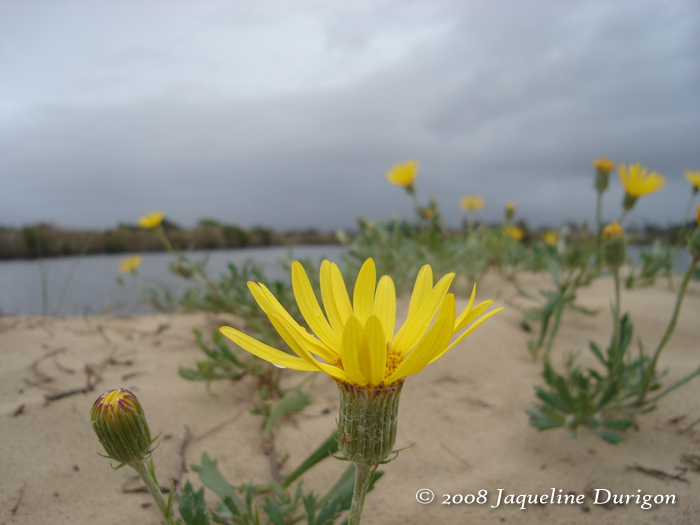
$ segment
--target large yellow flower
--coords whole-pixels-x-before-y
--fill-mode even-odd
[[[160,212],[151,212],[146,215],[139,218],[138,224],[141,228],[150,229],[155,228],[161,224],[164,218],[164,213]]]
[[[700,170],[696,171],[685,171],[684,173],[685,177],[688,181],[693,187],[695,192],[696,191],[700,190]]]
[[[480,209],[484,207],[484,200],[482,196],[478,195],[465,195],[461,200],[460,205],[461,209],[465,211],[475,211]]]
[[[414,160],[410,160],[404,163],[395,165],[392,169],[387,172],[386,176],[389,181],[396,185],[403,187],[407,187],[411,186],[417,174],[419,163]]]
[[[396,302],[394,283],[389,276],[383,276],[376,284],[376,269],[372,259],[367,259],[359,273],[351,302],[338,266],[324,259],[320,269],[320,280],[324,314],[301,264],[294,261],[292,268],[292,284],[297,303],[313,334],[297,324],[263,284],[248,282],[249,289],[274,326],[297,356],[290,355],[260,342],[232,327],[221,327],[221,332],[247,351],[276,365],[297,370],[324,372],[339,382],[352,384],[368,389],[400,382],[438,359],[463,340],[484,321],[504,308],[499,308],[483,314],[493,301],[485,301],[473,307],[476,285],[467,306],[457,317],[454,296],[447,291],[454,277],[452,273],[445,276],[434,286],[431,266],[425,264],[419,272],[410,301],[407,319],[395,332]]]
[[[665,182],[665,178],[657,173],[653,171],[647,175],[647,168],[638,163],[630,165],[628,170],[624,163],[619,165],[619,177],[627,195],[635,199],[643,196],[663,189]]]

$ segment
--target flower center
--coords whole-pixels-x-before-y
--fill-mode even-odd
[[[404,359],[399,352],[395,350],[387,342],[387,355],[384,378],[389,377],[396,369]],[[343,370],[344,370],[342,359],[339,355],[331,364]],[[380,386],[369,383],[364,387],[371,390]],[[337,383],[341,383],[343,381],[336,381]]]

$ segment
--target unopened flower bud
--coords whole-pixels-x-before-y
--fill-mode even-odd
[[[605,261],[611,268],[618,268],[625,262],[626,256],[626,250],[624,238],[624,231],[616,220],[615,222],[607,226],[603,229],[602,236],[604,242],[603,246]]]
[[[508,202],[505,207],[504,215],[505,219],[505,222],[508,223],[512,220],[516,207],[514,203],[512,202]]]
[[[151,446],[153,442],[143,409],[135,395],[127,389],[116,389],[104,393],[94,403],[90,413],[92,426],[108,457],[123,464],[144,459],[152,451]]]
[[[609,158],[599,158],[594,161],[593,165],[596,169],[595,189],[600,193],[604,192],[608,186],[609,176],[610,172],[614,169],[615,165]]]

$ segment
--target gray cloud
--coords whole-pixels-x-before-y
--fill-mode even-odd
[[[246,225],[263,224],[282,229],[314,226],[323,229],[352,226],[358,215],[381,221],[393,215],[411,217],[411,203],[401,190],[386,183],[384,172],[396,162],[416,157],[423,165],[416,183],[421,198],[438,197],[449,224],[459,223],[458,199],[465,193],[482,193],[488,203],[480,218],[498,221],[505,201],[516,201],[520,214],[532,223],[554,225],[593,218],[592,159],[605,154],[622,163],[639,161],[669,177],[666,191],[641,200],[631,219],[638,221],[676,222],[689,194],[682,170],[700,168],[700,96],[700,5],[696,3],[451,3],[318,6],[304,3],[282,14],[247,3],[204,8],[183,4],[165,17],[170,29],[154,35],[143,21],[120,47],[111,40],[76,59],[60,89],[31,85],[56,75],[45,71],[19,73],[2,88],[12,102],[4,111],[0,224],[47,220],[68,226],[105,227],[133,219],[151,209],[164,209],[173,220],[190,225],[203,216]],[[604,211],[615,218],[622,193],[615,182]],[[234,64],[242,78],[240,87],[232,77],[227,67]],[[18,46],[27,40],[20,34],[4,38]],[[68,49],[80,47],[66,35],[60,43]],[[237,56],[230,57],[214,51],[217,43]],[[151,17],[165,9],[146,3]],[[102,20],[112,34],[122,25]],[[265,36],[277,34],[282,39],[265,45]],[[239,29],[230,42],[224,34]]]

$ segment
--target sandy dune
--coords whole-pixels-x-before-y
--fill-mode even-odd
[[[638,418],[638,428],[627,431],[625,442],[613,447],[585,430],[573,441],[562,430],[539,433],[528,425],[525,409],[535,403],[533,385],[540,384],[540,366],[531,361],[525,345],[529,336],[519,327],[521,313],[510,307],[484,325],[447,356],[406,381],[401,400],[398,447],[413,446],[384,468],[387,473],[367,499],[363,523],[448,524],[462,523],[577,524],[696,524],[700,522],[700,472],[692,471],[681,457],[700,453],[700,408],[700,379],[662,400],[659,410]],[[248,412],[254,380],[215,383],[212,389],[219,397],[208,396],[203,383],[187,382],[175,374],[179,365],[192,366],[201,355],[190,329],[197,326],[207,334],[220,325],[240,321],[222,316],[177,314],[122,318],[105,317],[48,319],[0,317],[0,524],[54,525],[59,524],[160,524],[160,515],[147,494],[122,492],[135,473],[128,468],[112,471],[89,424],[89,408],[101,392],[118,387],[129,388],[139,396],[154,434],[162,431],[161,444],[153,454],[161,483],[176,472],[178,432],[187,424],[194,437],[185,449],[187,463],[198,462],[203,451],[216,459],[229,482],[265,481],[270,466],[260,444],[261,418]],[[276,435],[277,451],[290,456],[282,471],[288,472],[333,431],[338,403],[336,385],[325,376],[316,375],[307,386],[314,402],[296,417],[281,420]],[[603,309],[595,318],[569,312],[564,319],[555,352],[557,365],[563,350],[585,349],[590,338],[603,344],[609,339],[611,282],[604,277],[580,292],[580,304]],[[660,362],[671,368],[668,382],[700,366],[700,283],[694,282],[689,290],[677,329]],[[623,309],[632,312],[636,337],[641,336],[649,348],[659,340],[671,313],[675,297],[662,282],[654,287],[623,292]],[[674,495],[675,502],[643,510],[635,503],[610,508],[592,503],[596,488],[618,494]],[[530,505],[526,510],[503,502],[495,509],[499,488],[507,494],[583,494],[583,504]],[[322,493],[347,466],[330,458],[306,476],[305,485]],[[101,371],[102,380],[93,391],[47,402],[44,394],[86,386],[85,364]],[[478,298],[515,296],[513,285],[490,273],[479,286]],[[477,494],[488,491],[488,504],[443,504],[447,495]],[[426,488],[433,490],[436,500],[424,506],[416,501],[416,491]],[[292,386],[305,377],[303,373],[287,371],[284,384]],[[665,479],[633,469],[637,466],[669,474]],[[539,279],[525,276],[521,282],[534,291]],[[199,487],[196,473],[184,474]]]

